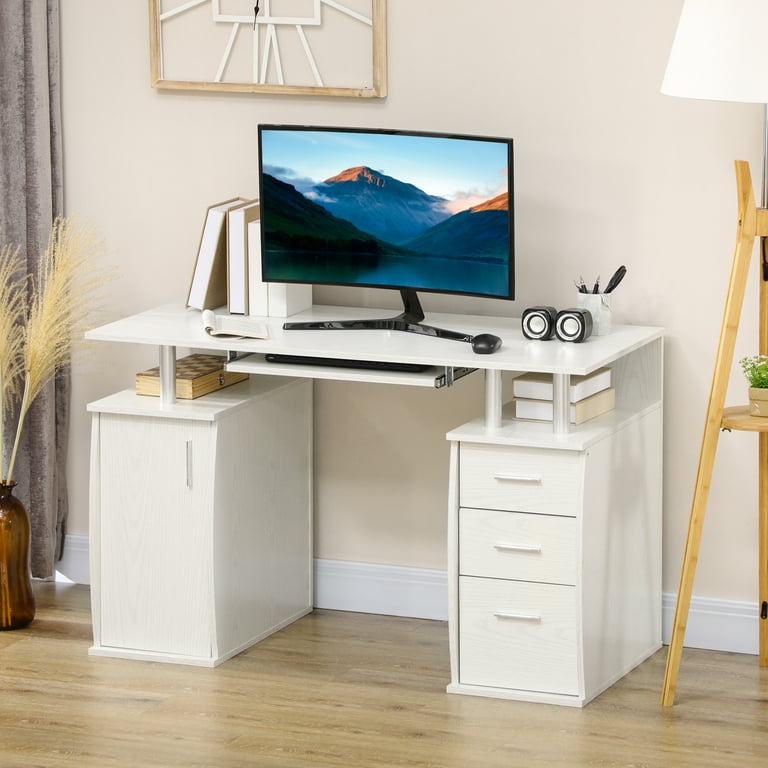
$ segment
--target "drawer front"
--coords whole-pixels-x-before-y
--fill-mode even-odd
[[[459,582],[460,620],[459,655],[459,681],[464,684],[573,695],[580,694],[575,587],[466,577],[461,577]]]
[[[460,506],[465,507],[519,511],[534,513],[576,516],[580,505],[581,485],[581,454],[570,451],[467,444],[462,443],[460,449]]]
[[[546,582],[572,585],[576,584],[576,519],[572,517],[560,517],[513,512],[461,508],[459,515],[459,573],[464,575]]]

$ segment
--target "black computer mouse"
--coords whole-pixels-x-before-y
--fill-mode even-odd
[[[471,342],[473,351],[478,354],[490,354],[498,350],[502,345],[502,341],[499,337],[489,333],[483,333],[472,337]]]

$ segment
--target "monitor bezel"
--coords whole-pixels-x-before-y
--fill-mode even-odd
[[[508,219],[509,244],[506,294],[459,290],[452,288],[426,287],[391,283],[328,281],[271,278],[266,274],[264,217],[261,218],[260,229],[262,241],[261,278],[264,283],[305,284],[320,286],[374,289],[475,297],[508,301],[514,300],[516,287],[516,256],[514,202],[514,140],[510,137],[391,128],[349,127],[292,124],[259,124],[257,129],[258,155],[258,178],[260,194],[263,187],[264,168],[263,163],[262,140],[264,131],[317,132],[404,136],[489,142],[506,145],[507,151]]]

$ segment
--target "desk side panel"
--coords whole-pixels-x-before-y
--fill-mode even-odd
[[[590,447],[588,454],[581,542],[581,585],[582,635],[586,696],[587,701],[608,687],[661,647],[662,411],[658,408],[643,418],[631,422],[606,439]]]
[[[312,610],[312,501],[311,497],[312,383],[307,380],[294,380],[253,399],[250,407],[232,413],[231,418],[220,421],[216,469],[214,540],[217,658],[228,657]]]

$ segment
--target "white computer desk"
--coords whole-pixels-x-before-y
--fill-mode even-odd
[[[214,666],[311,610],[311,378],[434,387],[437,376],[450,383],[452,372],[477,367],[485,377],[485,409],[475,420],[452,430],[448,525],[449,630],[453,692],[581,706],[661,646],[661,440],[663,335],[660,327],[614,326],[613,333],[578,343],[524,340],[518,319],[427,313],[425,323],[473,334],[489,332],[502,337],[503,347],[491,355],[474,354],[469,344],[403,332],[370,330],[283,331],[283,318],[269,318],[269,339],[215,339],[203,331],[200,313],[169,304],[88,331],[90,340],[155,345],[159,350],[161,397],[138,397],[129,389],[92,403],[91,568],[95,654]],[[253,374],[248,381],[193,401],[175,401],[174,387],[176,348],[227,352],[230,369]],[[502,400],[502,373],[534,371],[553,374],[554,422],[518,422]],[[571,375],[585,374],[610,366],[617,399],[615,410],[577,426],[569,425],[568,388]],[[429,363],[434,371],[409,374],[317,366],[276,365],[263,359],[270,352],[342,358]],[[388,310],[316,306],[290,320],[382,317]],[[173,491],[171,459],[179,442],[179,488]],[[183,515],[194,507],[193,524]]]

